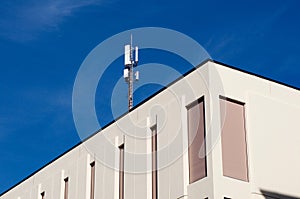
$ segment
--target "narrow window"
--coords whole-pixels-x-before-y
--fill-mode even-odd
[[[189,148],[188,146],[189,168],[189,183],[192,183],[201,179],[207,176],[207,165],[206,154],[205,131],[205,119],[204,96],[198,100],[194,102],[187,106],[188,112],[188,140]]]
[[[68,177],[64,179],[64,199],[68,199],[68,188],[69,178]]]
[[[41,198],[44,199],[45,199],[45,192],[42,192],[41,194]]]
[[[223,174],[225,176],[245,181],[248,181],[247,151],[246,146],[246,136],[244,114],[244,103],[224,97],[220,97],[221,124],[222,132],[221,138],[222,150]]]
[[[122,146],[119,146],[120,159],[119,160],[119,199],[124,199],[124,144],[120,145]]]
[[[95,181],[95,162],[93,162],[90,164],[91,168],[91,186],[90,195],[90,199],[94,199],[94,195]]]
[[[152,144],[152,199],[156,199],[158,198],[157,181],[157,127],[156,125],[151,128],[152,134],[151,140]]]

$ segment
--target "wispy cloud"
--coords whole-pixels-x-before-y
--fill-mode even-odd
[[[19,1],[18,5],[14,0],[14,4],[12,1],[4,3],[1,3],[0,8],[0,36],[8,38],[14,40],[20,41],[24,41],[31,40],[37,37],[41,32],[46,31],[51,31],[56,30],[63,21],[68,17],[73,15],[75,11],[79,10],[80,8],[93,5],[101,5],[103,0],[44,0],[40,1],[30,0],[28,1]]]

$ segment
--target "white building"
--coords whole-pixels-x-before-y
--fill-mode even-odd
[[[174,82],[151,98],[145,101],[98,133],[73,148],[1,195],[0,199],[135,199],[227,199],[300,198],[300,92],[295,88],[212,61],[207,61],[194,70]]]

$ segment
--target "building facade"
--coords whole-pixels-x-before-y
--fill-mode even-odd
[[[300,198],[300,128],[299,124],[300,114],[300,92],[296,89],[268,79],[244,72],[217,62],[209,60],[172,83],[167,87],[80,144],[70,150],[1,195],[0,199],[142,199],[247,199]]]

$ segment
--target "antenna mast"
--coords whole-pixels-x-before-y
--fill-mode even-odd
[[[134,72],[133,68],[137,66],[138,62],[138,49],[137,45],[134,49],[133,44],[133,40],[132,35],[131,33],[131,38],[130,45],[125,45],[124,64],[125,66],[123,75],[126,83],[128,84],[128,111],[130,111],[132,109],[133,105],[133,89],[134,77],[135,75],[135,81],[139,80],[139,73],[137,70],[134,75]]]

